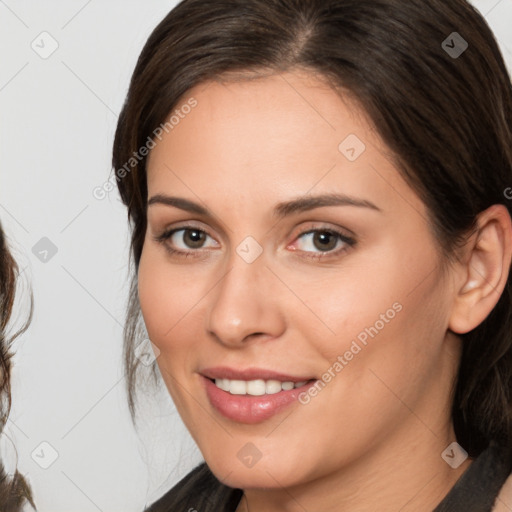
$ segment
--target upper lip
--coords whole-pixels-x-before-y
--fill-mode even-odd
[[[238,369],[226,367],[212,367],[200,371],[199,373],[204,376],[211,379],[245,380],[245,381],[256,380],[277,380],[283,382],[301,382],[311,380],[315,378],[311,376],[294,376],[283,373],[261,368],[256,368]]]

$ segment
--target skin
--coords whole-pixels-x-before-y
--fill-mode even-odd
[[[510,267],[510,217],[499,206],[488,211],[458,261],[442,272],[440,248],[430,229],[424,204],[401,178],[387,149],[359,107],[311,73],[297,71],[237,82],[206,82],[187,92],[182,103],[192,96],[199,104],[151,150],[148,162],[148,199],[160,194],[182,197],[207,207],[212,216],[194,214],[173,206],[155,203],[148,207],[148,226],[139,268],[139,300],[150,338],[159,350],[158,365],[178,411],[214,474],[229,486],[244,489],[245,495],[237,511],[431,511],[471,463],[470,458],[454,470],[440,456],[455,438],[450,415],[451,392],[461,350],[460,338],[453,332],[466,332],[482,321],[496,303]],[[376,323],[395,302],[403,307],[306,406],[296,403],[267,421],[253,425],[239,424],[220,415],[208,402],[198,371],[211,366],[260,367],[291,374],[321,377],[362,331]],[[271,213],[277,203],[309,195],[335,192],[372,202],[378,209],[354,206],[327,206],[278,218]],[[334,229],[357,240],[351,248],[335,236],[328,252],[322,254],[321,245],[304,231]],[[155,239],[167,230],[182,227],[189,221],[207,234],[202,245],[193,246],[183,230],[164,242]],[[352,163],[337,148],[350,133],[365,143],[367,149]],[[236,253],[237,246],[249,235],[262,247],[263,253],[250,265]],[[250,441],[263,455],[252,468],[242,465],[236,453]],[[170,254],[166,247],[194,253],[185,258]]]

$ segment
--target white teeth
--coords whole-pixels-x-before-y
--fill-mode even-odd
[[[266,387],[265,382],[264,380],[253,380],[247,382],[247,394],[255,396],[259,396],[264,395],[266,391]]]
[[[215,385],[224,391],[237,395],[243,395],[260,396],[266,394],[274,394],[283,391],[291,390],[298,387],[304,386],[308,381],[305,381],[294,383],[290,381],[283,382],[276,380],[269,380],[267,381],[260,379],[248,381],[224,379],[215,379]]]
[[[274,394],[280,392],[282,389],[281,382],[276,380],[270,380],[266,382],[266,394]]]
[[[215,382],[217,386],[218,387],[223,390],[225,391],[229,391],[230,387],[229,380],[227,379],[216,379]]]
[[[232,394],[242,395],[247,394],[247,385],[246,381],[238,380],[234,380],[230,381],[227,382],[230,382],[229,392]]]

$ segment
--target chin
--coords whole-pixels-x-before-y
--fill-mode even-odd
[[[252,489],[265,488],[267,489],[289,487],[296,485],[302,480],[301,475],[297,471],[297,464],[290,464],[287,468],[281,463],[276,464],[269,460],[265,461],[262,459],[251,467],[244,467],[242,463],[232,464],[225,457],[223,461],[207,461],[209,467],[213,474],[223,483],[229,487],[243,489]]]

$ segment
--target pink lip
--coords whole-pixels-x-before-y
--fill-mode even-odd
[[[202,371],[201,379],[210,403],[217,411],[230,420],[246,424],[255,424],[267,420],[298,400],[298,396],[317,382],[306,378],[298,378],[273,372],[253,369],[242,372],[225,368],[217,368]],[[291,390],[283,391],[274,394],[258,396],[244,395],[234,395],[219,388],[209,379],[226,378],[236,380],[254,380],[258,379],[288,381],[294,382],[309,381],[303,386]]]

